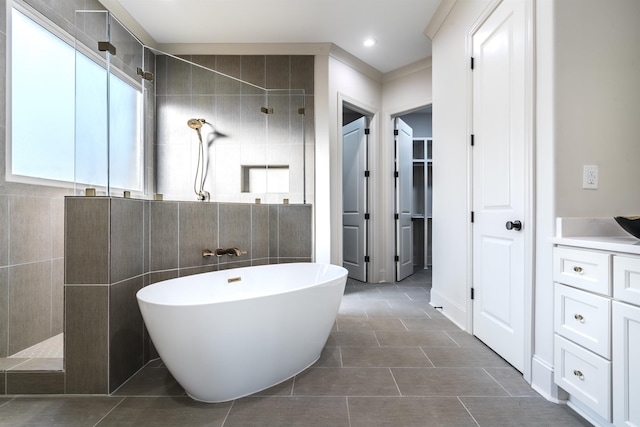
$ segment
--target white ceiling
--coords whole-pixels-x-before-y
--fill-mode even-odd
[[[424,31],[442,0],[197,0],[100,0],[107,6],[116,2],[160,45],[164,44],[295,43],[333,43],[381,72],[385,73],[431,56],[431,43]],[[377,45],[367,48],[362,42],[369,37],[376,39]]]

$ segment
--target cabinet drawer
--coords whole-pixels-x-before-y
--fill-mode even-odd
[[[619,300],[637,305],[640,305],[640,258],[636,258],[616,255],[613,261],[613,288],[614,298]]]
[[[611,362],[555,334],[554,362],[555,366],[554,375],[554,382],[574,397],[582,402],[608,421],[612,421],[611,414]]]
[[[554,281],[604,295],[611,296],[611,286],[610,282],[611,270],[611,255],[606,253],[562,247],[554,247],[554,260],[553,264],[554,272]]]
[[[611,300],[607,298],[566,286],[556,283],[555,287],[554,310],[554,326],[555,332],[594,352],[607,359],[611,359],[611,341],[610,326]]]

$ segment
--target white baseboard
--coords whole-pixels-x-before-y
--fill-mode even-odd
[[[459,305],[447,299],[444,295],[440,294],[437,290],[432,288],[430,305],[434,307],[442,307],[441,312],[450,320],[462,329],[466,330],[467,317],[466,308]]]
[[[554,383],[554,366],[535,355],[532,357],[532,378],[531,387],[546,399],[554,403],[563,404],[567,402],[568,398],[568,394]]]

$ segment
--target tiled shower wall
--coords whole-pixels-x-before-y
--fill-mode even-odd
[[[66,201],[66,264],[65,309],[66,317],[65,346],[66,394],[105,394],[113,391],[145,364],[153,353],[144,329],[135,294],[143,286],[161,280],[208,271],[246,266],[298,261],[309,262],[312,258],[312,210],[310,205],[276,205],[151,201],[116,198],[68,197]],[[202,250],[219,248],[236,247],[248,253],[239,257],[202,257]]]
[[[5,357],[61,332],[63,328],[63,234],[64,196],[71,194],[72,190],[16,183],[6,182],[6,112],[10,108],[6,94],[7,39],[6,16],[7,0],[0,0],[0,358]],[[76,9],[105,10],[97,0],[64,0],[56,2],[55,9],[48,0],[25,0],[29,4],[63,28],[72,31]]]
[[[268,203],[282,203],[282,197],[290,198],[292,204],[313,200],[314,180],[314,57],[310,55],[190,55],[182,57],[185,61],[157,54],[154,84],[156,93],[157,127],[156,149],[157,163],[157,191],[172,200],[194,200],[193,181],[196,172],[197,134],[185,124],[189,118],[205,118],[208,124],[201,129],[206,143],[206,157],[210,162],[205,188],[215,201],[252,202],[256,196]],[[268,165],[289,165],[290,189],[287,195],[241,193],[241,165]],[[297,90],[291,95],[279,90],[270,91],[267,97],[264,91],[224,76],[229,76],[266,89]],[[273,107],[273,114],[266,115],[259,111],[261,107]],[[225,136],[211,138],[213,129]],[[297,114],[300,107],[306,107],[304,116]],[[222,76],[207,70],[221,72]],[[306,187],[303,176],[306,172]],[[302,196],[305,189],[306,199]]]

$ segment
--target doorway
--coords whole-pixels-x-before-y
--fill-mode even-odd
[[[473,285],[471,294],[473,318],[473,333],[522,373],[525,369],[525,314],[527,310],[525,303],[527,233],[531,233],[532,224],[527,208],[527,198],[531,191],[526,185],[527,157],[525,62],[525,10],[522,2],[502,2],[472,35],[474,65],[473,72],[473,141],[472,156],[473,182],[472,191]]]
[[[343,267],[347,269],[350,278],[367,283],[369,274],[369,221],[370,217],[369,208],[369,154],[368,141],[370,116],[343,102],[342,121],[342,141],[343,161],[342,168],[343,202],[342,224],[343,242]]]
[[[432,176],[432,106],[427,106],[392,118],[393,139],[395,146],[395,212],[394,217],[396,234],[395,245],[396,281],[401,281],[420,269],[429,269],[431,265],[432,195],[433,181]]]

